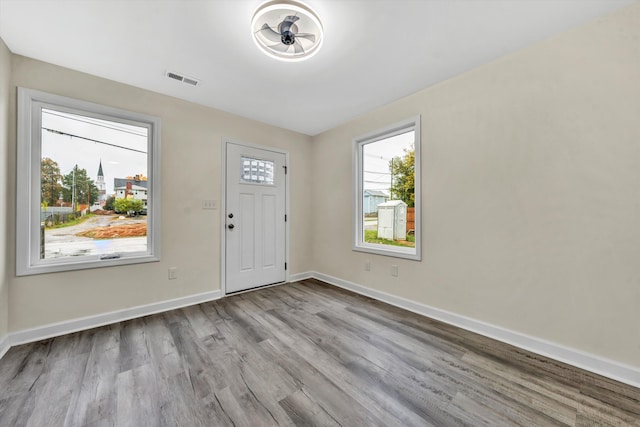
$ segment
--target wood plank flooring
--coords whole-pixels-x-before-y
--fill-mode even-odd
[[[233,296],[212,302],[12,348],[0,362],[0,426],[435,426],[463,425],[588,426],[593,425],[640,426],[640,390],[477,335],[316,281],[308,280]]]

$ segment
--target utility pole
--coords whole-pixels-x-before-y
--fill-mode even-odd
[[[394,172],[393,165],[394,159],[393,156],[390,162],[390,189],[389,194],[390,200],[394,200],[393,197],[393,182]]]
[[[72,174],[72,211],[75,217],[76,209],[76,201],[75,203],[76,195],[76,176],[77,164],[73,167]]]

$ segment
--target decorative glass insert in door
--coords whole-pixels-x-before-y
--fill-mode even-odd
[[[274,162],[246,157],[241,157],[241,182],[245,183],[274,185]]]

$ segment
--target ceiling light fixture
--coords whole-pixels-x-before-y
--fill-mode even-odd
[[[300,2],[288,0],[266,1],[258,7],[253,16],[251,26],[254,40],[260,49],[274,58],[286,61],[298,61],[306,59],[316,54],[323,42],[323,26],[317,14],[308,6]]]

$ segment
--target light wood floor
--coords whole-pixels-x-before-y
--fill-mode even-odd
[[[640,425],[640,389],[633,388],[423,317],[311,280],[231,296],[221,300],[12,348],[0,362],[0,426],[224,426],[319,425],[328,426],[522,425],[531,426],[562,425]]]

